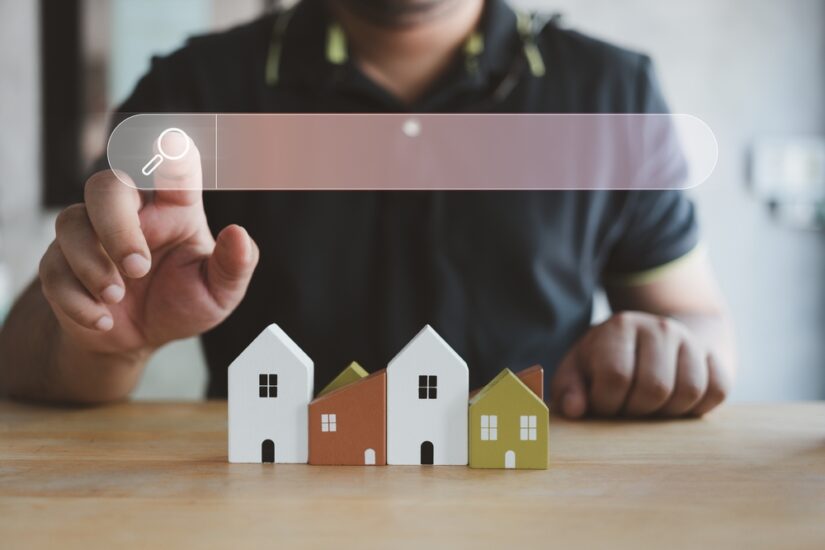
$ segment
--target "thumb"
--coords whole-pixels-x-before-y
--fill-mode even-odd
[[[554,374],[551,385],[552,409],[569,418],[580,418],[586,413],[588,405],[586,381],[583,374],[579,368],[577,357],[577,349],[573,348],[564,358]]]
[[[234,309],[243,297],[258,261],[259,255],[258,247],[248,234],[245,229],[237,225],[230,225],[223,229],[217,237],[213,252],[207,261],[206,280],[208,289],[220,307],[227,309]]]

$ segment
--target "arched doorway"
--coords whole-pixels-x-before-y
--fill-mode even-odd
[[[375,465],[376,458],[375,455],[375,450],[371,448],[367,448],[364,453],[364,465]]]
[[[271,439],[267,439],[262,442],[261,451],[261,463],[274,463],[274,443]]]
[[[420,451],[420,463],[423,465],[432,465],[434,461],[434,447],[432,442],[428,441],[421,442]]]
[[[504,460],[506,469],[514,469],[516,466],[516,455],[513,450],[506,451]]]

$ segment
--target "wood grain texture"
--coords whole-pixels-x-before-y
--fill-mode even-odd
[[[129,403],[94,409],[48,409],[0,402],[0,544],[1,548],[200,547],[253,546],[399,548],[445,547],[504,548],[644,548],[825,548],[825,403],[774,405],[731,405],[702,420],[663,422],[567,422],[551,417],[550,469],[543,471],[472,470],[466,467],[330,467],[299,465],[228,464],[226,450],[226,406],[224,402],[189,404]]]

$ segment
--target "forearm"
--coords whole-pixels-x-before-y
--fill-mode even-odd
[[[98,403],[116,400],[126,397],[136,383],[150,354],[144,350],[120,354],[102,353],[84,349],[65,334],[40,289],[40,284],[37,279],[22,295],[12,309],[0,334],[0,395],[17,399],[72,403]]]

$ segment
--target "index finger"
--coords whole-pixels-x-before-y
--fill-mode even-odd
[[[202,191],[203,187],[201,159],[199,151],[193,140],[181,130],[174,128],[170,128],[163,132],[155,142],[154,147],[155,153],[160,155],[162,159],[153,174],[154,178],[154,200],[182,206],[198,205],[202,200]]]

